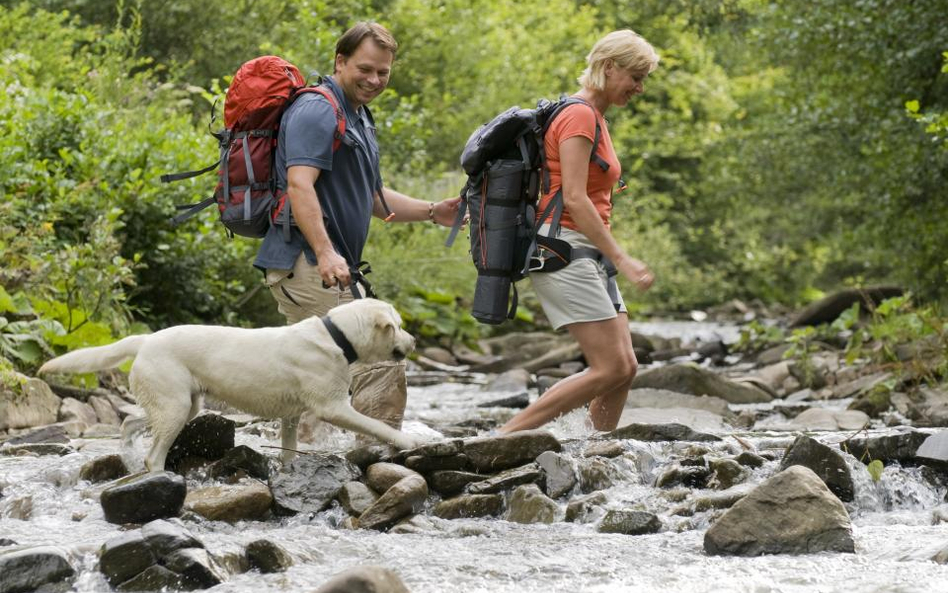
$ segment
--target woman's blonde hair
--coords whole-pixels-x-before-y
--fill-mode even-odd
[[[611,32],[598,41],[586,58],[587,66],[577,81],[585,88],[596,90],[602,90],[605,86],[605,75],[604,71],[606,63],[611,60],[617,66],[624,69],[652,72],[657,68],[659,57],[654,48],[640,35],[628,29]]]

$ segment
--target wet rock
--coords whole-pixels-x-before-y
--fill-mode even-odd
[[[117,426],[121,424],[121,420],[117,412],[110,401],[106,398],[101,396],[90,396],[88,402],[93,409],[97,417],[99,423]]]
[[[444,348],[431,346],[421,349],[420,354],[427,358],[443,365],[456,366],[460,363],[451,352]]]
[[[344,458],[337,455],[300,455],[270,478],[270,489],[274,499],[274,511],[280,514],[315,513],[324,510],[335,498],[344,483],[358,478],[361,474],[360,470]]]
[[[601,441],[590,444],[583,452],[583,457],[592,457],[597,456],[609,458],[621,456],[625,453],[625,447],[620,441]]]
[[[390,461],[396,454],[395,448],[388,445],[377,444],[358,447],[351,450],[344,455],[348,461],[364,471],[369,465],[384,461]]]
[[[755,487],[750,484],[742,484],[728,489],[717,492],[702,494],[696,497],[694,503],[694,511],[701,512],[716,509],[726,509],[731,507],[748,494]]]
[[[221,459],[217,460],[208,467],[208,475],[218,478],[233,475],[241,471],[254,478],[265,481],[269,479],[270,469],[270,461],[268,457],[245,445],[241,445],[228,450]]]
[[[595,522],[599,515],[606,513],[602,507],[607,503],[607,498],[605,494],[601,492],[597,492],[575,498],[567,505],[565,520],[568,522],[587,523]]]
[[[539,466],[535,463],[531,463],[520,467],[507,470],[481,481],[472,483],[467,486],[467,491],[472,494],[491,494],[501,492],[517,486],[530,483],[537,484],[543,481],[544,475]]]
[[[561,378],[550,376],[542,376],[537,378],[537,386],[538,396],[542,396],[546,391],[558,382]]]
[[[265,517],[268,512],[273,501],[269,488],[261,482],[251,479],[246,479],[236,484],[215,486],[200,489],[188,493],[184,505],[185,509],[210,520],[223,521],[232,523],[247,520],[259,520]]]
[[[647,370],[637,375],[632,384],[632,389],[651,388],[668,390],[697,396],[706,395],[720,398],[730,403],[755,403],[771,401],[772,397],[758,388],[731,381],[711,371],[689,364],[674,364]]]
[[[336,575],[317,589],[314,593],[410,593],[398,575],[390,569],[379,566],[366,565],[350,569]]]
[[[910,396],[906,396],[905,409],[902,413],[912,420],[916,426],[931,427],[941,427],[948,426],[948,390],[924,387],[919,389]]]
[[[675,466],[666,470],[660,475],[656,481],[655,486],[661,488],[671,488],[677,486],[685,486],[691,488],[706,488],[711,475],[711,469],[705,466]]]
[[[928,436],[918,448],[915,456],[917,461],[942,469],[948,468],[948,431],[943,431]]]
[[[702,410],[724,417],[732,416],[734,412],[730,410],[728,402],[721,398],[704,395],[698,396],[663,389],[647,388],[636,388],[629,391],[628,398],[625,405],[626,408],[684,408]]]
[[[359,517],[359,524],[361,528],[380,530],[384,530],[392,526],[405,516],[420,511],[428,495],[427,484],[422,476],[416,474],[404,478],[392,486],[380,496],[380,498]]]
[[[234,421],[215,413],[205,413],[189,421],[176,438],[168,454],[166,462],[166,468],[177,472],[179,463],[189,457],[195,457],[210,461],[220,460],[229,450],[234,448],[234,442],[236,425]]]
[[[64,444],[69,442],[70,438],[63,425],[49,425],[11,438],[4,442],[3,447],[5,448],[11,446],[26,444],[37,444],[41,443]]]
[[[7,538],[1,537],[0,538],[0,547],[14,546],[19,544],[15,541]]]
[[[410,456],[405,459],[405,466],[414,471],[422,473],[445,470],[461,470],[470,469],[472,465],[468,457],[463,454],[448,456],[436,456],[432,457],[416,456]]]
[[[655,514],[643,511],[631,510],[608,510],[596,529],[601,533],[616,533],[630,535],[640,535],[660,532],[662,525],[661,521]]]
[[[177,590],[182,588],[184,584],[182,576],[160,565],[152,565],[128,580],[116,586],[116,590],[131,592],[144,591]]]
[[[543,367],[556,366],[562,362],[579,359],[581,352],[576,344],[568,335],[554,334],[547,332],[512,332],[501,336],[481,340],[479,344],[487,355],[501,356],[501,360],[488,369],[481,365],[473,368],[482,372],[500,372],[516,368],[526,369],[531,372]],[[460,353],[456,352],[457,356],[462,359]]]
[[[685,408],[633,408],[625,407],[619,421],[619,426],[624,426],[633,423],[649,425],[656,425],[677,424],[687,426],[696,431],[722,431],[728,428],[722,416],[705,410]]]
[[[80,422],[86,426],[90,426],[98,422],[98,417],[94,409],[88,404],[67,396],[62,401],[58,415],[58,420],[62,422]]]
[[[790,361],[782,360],[768,365],[755,371],[754,372],[758,379],[767,385],[771,391],[780,391],[783,384],[790,375]]]
[[[206,589],[224,582],[225,577],[204,548],[183,548],[173,552],[162,559],[164,566],[175,573],[181,576],[182,588],[191,589]]]
[[[582,460],[578,463],[578,469],[580,489],[583,493],[588,493],[609,488],[619,480],[620,476],[618,469],[606,459],[598,457],[595,457]]]
[[[435,506],[433,514],[444,519],[450,519],[495,516],[499,515],[503,509],[503,496],[499,494],[468,494],[442,501]]]
[[[766,554],[799,554],[827,551],[854,553],[854,547],[850,519],[841,501],[830,491],[819,477],[806,467],[794,465],[765,481],[722,515],[705,533],[704,548],[708,554],[751,556]]]
[[[866,426],[870,419],[865,413],[857,410],[835,410],[824,408],[810,408],[799,414],[790,422],[788,427],[795,430],[826,430],[830,431],[845,430],[858,430]]]
[[[480,472],[498,471],[518,466],[532,461],[544,451],[560,451],[562,447],[558,440],[549,432],[542,430],[530,430],[517,432],[495,437],[485,437],[469,439],[464,442],[464,451],[475,469]]]
[[[788,344],[779,344],[763,351],[757,355],[757,360],[758,364],[766,366],[781,363],[784,359],[784,355],[791,346]]]
[[[499,375],[486,384],[482,390],[492,392],[508,392],[520,394],[526,392],[530,379],[530,374],[526,369],[519,368],[507,371]]]
[[[48,425],[56,422],[61,401],[59,397],[55,395],[45,382],[36,378],[28,378],[22,388],[20,393],[15,393],[5,388],[0,388],[0,431]]]
[[[48,455],[55,456],[64,456],[75,452],[75,449],[65,444],[53,443],[28,443],[19,445],[5,446],[0,449],[0,454],[8,456],[22,456],[26,455],[39,456],[44,456]]]
[[[762,467],[767,462],[764,458],[757,454],[749,451],[744,451],[738,455],[735,459],[738,463],[745,467],[756,468]]]
[[[135,531],[127,532],[105,542],[100,549],[99,570],[103,573],[111,585],[116,586],[132,578],[157,562],[156,554],[146,542],[141,531]]]
[[[888,381],[892,378],[892,374],[887,372],[881,372],[865,376],[843,383],[838,384],[832,388],[832,398],[837,399],[860,396],[862,394],[872,390],[878,386],[882,387],[884,383]]]
[[[871,460],[878,459],[887,464],[894,461],[902,463],[913,461],[917,450],[929,435],[918,431],[911,430],[897,434],[881,436],[854,438],[840,444],[841,448],[849,453],[867,465]]]
[[[271,573],[284,572],[293,565],[292,557],[279,545],[269,540],[263,539],[259,539],[254,541],[247,545],[246,552],[247,557],[250,567],[262,573]]]
[[[477,407],[482,408],[498,407],[516,409],[522,409],[527,407],[530,404],[528,392],[524,391],[525,392],[479,404]]]
[[[162,557],[176,550],[186,548],[201,548],[205,546],[189,532],[180,525],[164,520],[155,520],[144,525],[140,532],[145,542],[157,557]]]
[[[438,471],[434,471],[427,475],[427,481],[430,489],[446,497],[455,495],[463,491],[467,484],[480,481],[488,477],[486,475],[469,472],[450,470],[442,470]]]
[[[0,552],[0,593],[15,593],[33,591],[45,585],[67,581],[74,575],[75,571],[68,561],[64,552],[51,546],[40,546],[14,551]]]
[[[527,524],[536,523],[552,523],[555,519],[558,507],[554,501],[543,494],[539,487],[533,484],[521,486],[514,490],[508,503],[508,511],[506,517],[508,521]]]
[[[125,476],[129,474],[126,464],[120,455],[116,454],[112,454],[96,458],[84,464],[80,470],[80,479],[92,482],[100,482],[114,480]]]
[[[709,462],[709,467],[713,474],[711,484],[714,488],[722,490],[727,490],[744,479],[745,475],[744,469],[737,461],[729,459],[714,459]]]
[[[902,288],[894,286],[876,286],[863,288],[847,288],[829,295],[807,306],[796,314],[789,327],[813,326],[834,321],[839,315],[855,303],[859,302],[862,310],[868,310],[872,308],[883,300],[896,296],[901,296],[904,292]]]
[[[800,435],[788,448],[778,471],[782,471],[793,465],[800,465],[808,468],[814,472],[841,501],[848,502],[854,500],[854,484],[849,466],[840,452],[805,435]]]
[[[634,423],[620,427],[613,431],[605,434],[603,438],[620,439],[630,439],[642,441],[701,441],[705,442],[720,441],[720,437],[711,434],[698,432],[684,425],[675,423],[663,424],[642,424]]]
[[[577,483],[577,477],[571,461],[567,457],[548,450],[537,457],[536,463],[542,470],[545,477],[543,481],[545,493],[554,500],[571,492]]]
[[[338,499],[343,508],[351,515],[355,516],[359,516],[375,503],[378,499],[379,495],[363,483],[356,481],[350,481],[343,485],[338,494]]]
[[[121,479],[103,490],[100,499],[106,520],[112,523],[144,523],[156,519],[177,516],[182,508],[186,494],[186,484],[181,476],[168,472],[153,472],[155,473],[138,474]]]
[[[366,485],[376,492],[385,492],[395,484],[404,478],[411,476],[420,475],[413,470],[397,464],[391,463],[378,463],[367,467],[365,480]]]

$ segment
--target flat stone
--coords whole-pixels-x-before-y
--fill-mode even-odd
[[[721,441],[720,437],[711,434],[698,432],[684,425],[675,423],[651,425],[632,423],[605,434],[602,438],[615,439],[629,439],[643,441],[701,441],[706,442]]]
[[[177,516],[182,508],[187,492],[185,480],[181,476],[168,472],[153,472],[155,473],[138,474],[121,479],[103,490],[99,498],[107,521],[114,523],[144,523],[156,519]]]
[[[469,494],[442,501],[435,506],[433,513],[437,516],[444,519],[451,519],[493,516],[499,515],[503,509],[503,496],[499,494]]]
[[[661,521],[655,514],[643,511],[633,510],[608,510],[597,527],[600,533],[617,533],[629,535],[640,535],[660,532],[662,525]]]
[[[69,580],[75,573],[63,551],[51,546],[38,546],[19,550],[0,552],[0,593],[15,593],[33,591],[51,583],[59,583]]]

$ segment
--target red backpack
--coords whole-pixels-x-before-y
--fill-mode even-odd
[[[335,111],[337,123],[332,150],[337,150],[345,135],[346,119],[331,90],[324,86],[307,86],[298,69],[278,56],[262,56],[244,63],[237,71],[227,92],[224,104],[224,130],[211,133],[219,141],[220,159],[202,170],[163,175],[160,180],[165,183],[194,177],[217,169],[219,179],[214,194],[201,202],[176,207],[186,211],[171,219],[174,225],[180,224],[215,202],[218,206],[221,221],[230,233],[247,237],[263,238],[285,202],[285,192],[277,190],[274,162],[281,118],[286,109],[302,94],[311,92],[323,95]]]

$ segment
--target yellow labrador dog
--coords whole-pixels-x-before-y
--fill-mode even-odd
[[[147,415],[154,442],[144,462],[149,471],[163,471],[168,451],[185,424],[199,412],[204,393],[257,416],[281,419],[281,437],[283,449],[296,449],[298,420],[304,410],[314,410],[321,419],[339,427],[366,434],[406,450],[420,444],[420,440],[355,411],[349,403],[350,364],[356,360],[367,363],[404,358],[414,347],[414,338],[402,329],[400,317],[392,305],[373,299],[360,299],[334,308],[324,317],[313,317],[285,327],[251,329],[195,325],[176,326],[147,335],[130,336],[111,345],[77,350],[49,361],[41,367],[39,374],[89,372],[115,367],[130,357],[135,358],[129,377],[131,391]],[[284,451],[284,461],[293,458],[293,452]]]

